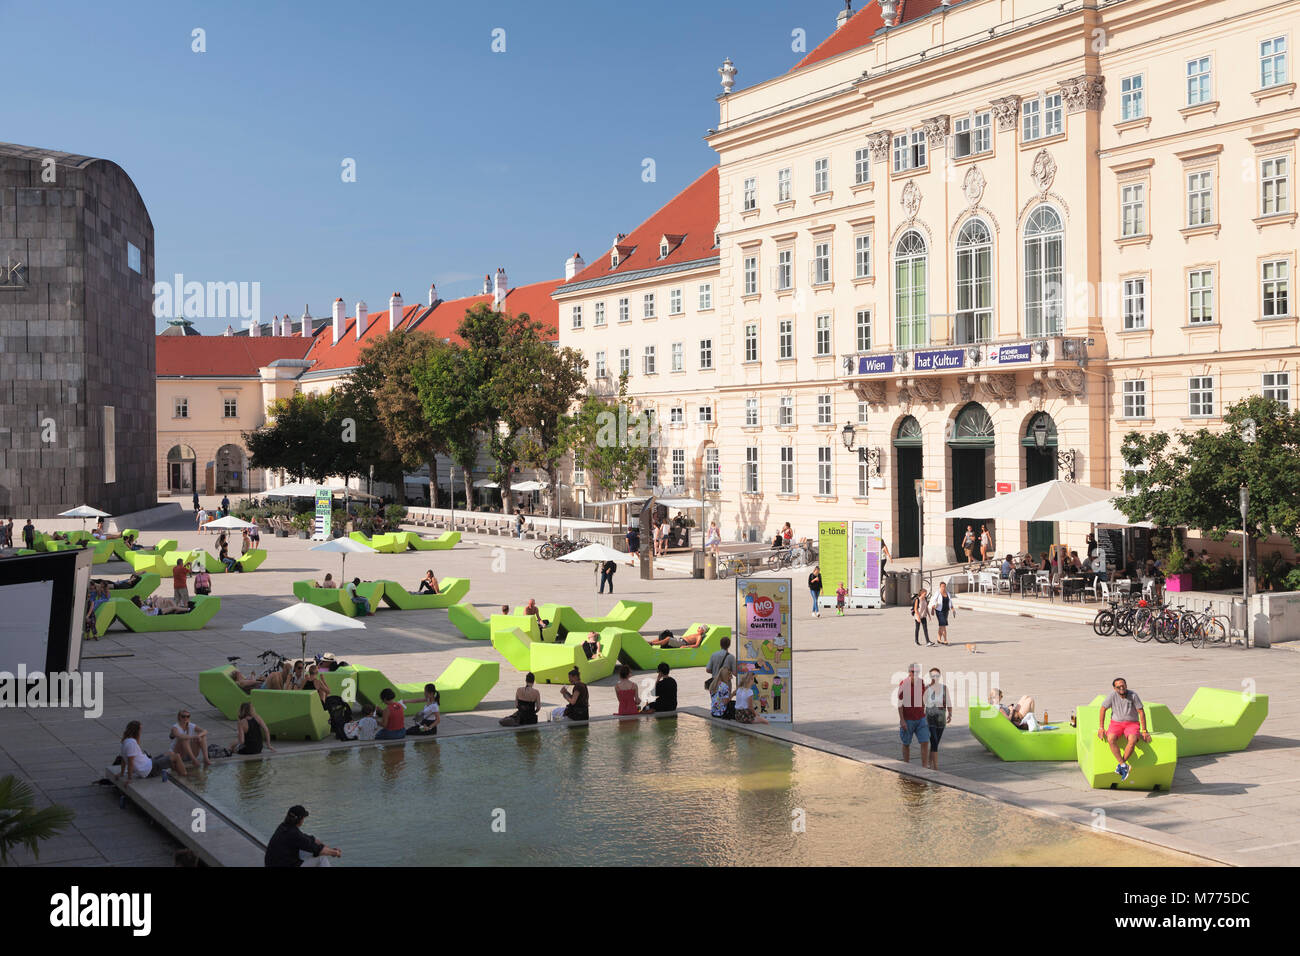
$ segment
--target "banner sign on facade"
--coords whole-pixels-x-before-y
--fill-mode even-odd
[[[318,488],[315,493],[315,520],[314,537],[325,539],[329,537],[332,521],[332,494],[328,488]]]
[[[894,372],[894,357],[891,353],[887,355],[880,355],[860,356],[858,363],[858,374],[885,374]]]
[[[754,675],[755,710],[772,723],[792,723],[792,582],[790,578],[737,578],[736,645],[734,649],[740,675]]]
[[[989,363],[1002,365],[1026,363],[1030,361],[1032,356],[1032,345],[1027,343],[1013,345],[989,346]]]
[[[851,523],[850,547],[851,574],[852,584],[850,590],[856,606],[876,607],[881,605],[880,554],[882,523],[856,520]]]
[[[915,352],[913,356],[912,366],[914,371],[920,372],[959,368],[965,365],[966,351],[962,348]]]

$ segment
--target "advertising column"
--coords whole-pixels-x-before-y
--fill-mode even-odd
[[[332,494],[328,488],[317,487],[315,494],[315,521],[314,538],[324,540],[329,538],[332,520]]]
[[[771,722],[792,722],[792,579],[766,578],[737,578],[736,656],[739,675],[753,674],[757,713]]]

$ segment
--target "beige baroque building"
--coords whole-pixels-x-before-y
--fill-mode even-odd
[[[1055,477],[1114,487],[1121,477],[1120,442],[1126,431],[1215,426],[1232,400],[1260,391],[1292,402],[1297,371],[1295,162],[1300,120],[1291,54],[1300,2],[1252,3],[1241,0],[962,0],[873,4],[851,16],[789,73],[719,97],[720,122],[708,139],[720,157],[716,351],[722,515],[726,538],[761,538],[789,519],[799,535],[813,533],[815,520],[849,516],[880,520],[895,557],[918,553],[916,483],[923,488],[925,561],[951,559],[961,528],[941,515],[946,509]],[[996,550],[1041,549],[1055,537],[1080,538],[1087,528],[993,527]]]

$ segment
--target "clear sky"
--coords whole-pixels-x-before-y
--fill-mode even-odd
[[[675,0],[623,2],[309,2],[142,0],[0,0],[6,93],[0,119],[0,140],[108,158],[123,166],[141,191],[155,226],[157,279],[260,283],[261,314],[326,315],[335,296],[381,310],[395,289],[409,302],[424,299],[433,280],[444,299],[479,292],[483,274],[503,265],[514,285],[560,276],[567,255],[580,250],[589,262],[717,160],[702,136],[717,123],[718,65],[729,55],[739,68],[738,88],[786,71],[798,58],[791,31],[804,29],[809,49],[832,32],[840,0],[751,0],[743,4]],[[199,320],[205,333],[223,332],[227,321]],[[343,160],[355,160],[356,182],[343,182]],[[195,28],[205,31],[206,52],[193,52]],[[645,158],[655,160],[655,182],[641,178]],[[505,52],[491,49],[497,28],[504,30]]]

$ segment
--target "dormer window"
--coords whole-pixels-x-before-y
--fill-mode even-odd
[[[610,258],[610,269],[616,268],[619,264],[620,259],[617,247],[611,251]]]
[[[611,252],[611,269],[618,267],[620,263],[631,255],[636,246],[620,243],[616,243]]]
[[[685,237],[684,235],[676,234],[663,234],[661,238],[659,246],[659,258],[664,259],[681,244]]]
[[[667,238],[661,239],[659,257],[662,259],[667,257],[670,249],[670,247]]]

